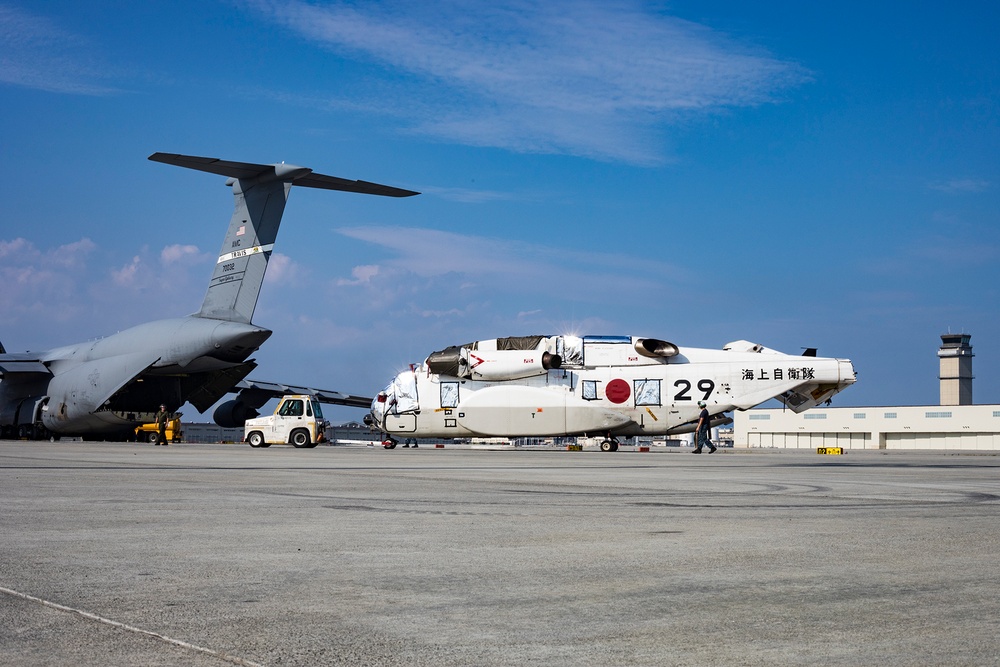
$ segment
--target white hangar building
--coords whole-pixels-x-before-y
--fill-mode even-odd
[[[972,351],[970,334],[944,334],[938,353],[940,360],[940,406],[914,406],[814,408],[800,414],[782,408],[736,411],[734,415],[734,448],[799,448],[840,447],[847,449],[929,449],[1000,450],[1000,405],[972,405]]]

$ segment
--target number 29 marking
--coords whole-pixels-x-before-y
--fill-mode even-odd
[[[685,379],[680,379],[675,381],[673,386],[679,389],[674,398],[675,401],[689,401],[693,400],[689,393],[692,388],[691,382]],[[699,400],[707,401],[714,390],[715,384],[713,380],[709,379],[700,379],[697,384],[697,389],[703,393],[703,397]]]

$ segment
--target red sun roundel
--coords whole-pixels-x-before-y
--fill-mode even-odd
[[[605,392],[607,399],[611,402],[617,404],[623,403],[629,399],[631,391],[628,383],[620,378],[609,381],[606,387]]]

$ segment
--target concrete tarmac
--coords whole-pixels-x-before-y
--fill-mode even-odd
[[[253,449],[244,445],[1,442],[0,449],[0,665],[803,665],[1000,665],[1000,457],[990,453],[853,451],[841,457],[800,450],[728,450],[695,456],[684,448],[647,452],[489,451],[347,447]]]

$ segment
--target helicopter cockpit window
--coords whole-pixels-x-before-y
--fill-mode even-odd
[[[415,374],[411,371],[405,371],[396,376],[392,384],[392,394],[395,398],[394,411],[395,414],[401,414],[418,411],[419,407]]]

